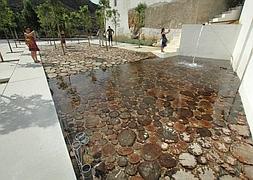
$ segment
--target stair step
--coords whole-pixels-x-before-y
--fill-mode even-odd
[[[240,13],[241,9],[242,11],[242,6],[236,6],[238,7],[231,8],[227,11],[226,11],[219,15],[214,16],[214,18],[208,21],[211,22],[215,22],[226,21],[235,20],[239,19]]]

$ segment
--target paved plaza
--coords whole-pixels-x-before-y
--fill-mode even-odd
[[[2,55],[9,60],[0,64],[0,75],[1,79],[0,88],[1,95],[0,102],[0,141],[2,148],[0,155],[2,161],[0,169],[1,179],[49,179],[64,180],[81,179],[81,164],[89,164],[92,168],[94,179],[124,180],[145,179],[212,179],[253,179],[253,144],[240,97],[236,92],[240,81],[234,73],[228,61],[198,58],[196,60],[197,65],[192,65],[192,57],[174,56],[167,58],[158,58],[153,55],[144,47],[141,53],[135,45],[119,45],[110,49],[108,54],[103,46],[101,52],[95,53],[100,50],[95,40],[91,48],[85,43],[71,42],[64,57],[59,47],[56,51],[46,42],[40,42],[43,65],[33,63],[29,53],[24,44],[15,49],[18,53],[8,53],[7,44],[0,44]],[[77,140],[81,135],[85,135],[85,143],[75,152]]]
[[[50,61],[56,57],[53,66],[47,66],[48,74],[55,73],[55,78],[51,76],[49,83],[63,129],[66,141],[77,176],[80,176],[80,164],[87,163],[94,167],[95,173],[100,178],[127,180],[128,179],[179,179],[246,179],[252,176],[251,171],[252,155],[253,149],[250,132],[240,98],[236,91],[239,85],[239,80],[232,70],[228,61],[199,58],[195,59],[198,66],[192,65],[192,57],[175,56],[165,59],[151,57],[145,60],[129,59],[130,63],[116,63],[108,68],[96,67],[96,58],[85,58],[88,54],[79,52],[83,55],[85,61],[92,65],[88,70],[86,65],[75,67],[75,53],[72,49],[67,54],[73,58],[57,61],[57,56],[50,56]],[[77,159],[72,147],[76,145],[76,136],[83,132],[89,139],[89,143],[82,146]],[[113,51],[102,57],[108,59],[113,58]],[[68,73],[56,73],[66,69]],[[93,48],[89,49],[86,45],[86,52]],[[80,64],[78,58],[76,63]]]

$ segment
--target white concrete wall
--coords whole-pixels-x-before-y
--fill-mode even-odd
[[[234,70],[236,71],[239,77],[242,81],[242,85],[240,89],[240,93],[247,118],[252,134],[253,132],[253,85],[252,81],[253,73],[253,59],[252,55],[253,43],[253,2],[252,0],[246,0],[243,9],[240,19],[240,23],[242,26],[233,54],[233,62],[232,62]],[[245,75],[243,79],[242,78],[245,70]],[[249,64],[247,70],[246,67],[247,63],[248,64]]]
[[[237,43],[236,44],[235,49],[233,53],[234,60],[233,63],[233,67],[238,73],[239,77],[241,77],[246,64],[245,59],[248,59],[252,46],[252,38],[253,18],[253,10],[252,12],[253,6],[253,1],[251,0],[246,0],[244,5],[240,19],[240,24],[242,24],[241,32],[240,32]]]
[[[130,31],[128,25],[128,12],[129,10],[134,8],[137,7],[139,3],[145,3],[149,6],[153,4],[165,2],[171,2],[176,0],[117,0],[117,6],[114,6],[114,0],[110,0],[110,5],[112,9],[117,9],[120,14],[120,19],[119,26],[117,32],[117,33],[122,34],[126,34],[126,35],[130,34]],[[114,27],[114,25],[109,21],[107,22],[107,26],[111,26]]]
[[[179,54],[185,56],[193,56],[206,58],[221,59],[230,60],[233,54],[234,49],[241,26],[239,25],[204,25],[206,26],[198,25],[192,25],[183,25],[181,38]],[[200,36],[201,28],[202,30],[201,36]]]

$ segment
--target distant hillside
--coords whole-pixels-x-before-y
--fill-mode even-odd
[[[88,0],[60,0],[60,1],[64,7],[71,10],[75,10],[79,9],[80,6],[84,5],[88,5],[88,7],[91,13],[94,13],[98,6],[98,5],[95,4]],[[24,0],[8,0],[9,4],[9,5],[14,11],[18,11],[22,10],[22,1]],[[30,0],[33,2],[34,6],[36,6],[46,1],[44,0]]]

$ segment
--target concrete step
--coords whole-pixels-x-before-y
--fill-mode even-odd
[[[151,52],[158,57],[161,58],[166,58],[174,56],[177,56],[179,54],[176,52],[166,52],[156,51]]]
[[[242,9],[242,6],[237,6],[239,7],[231,8],[230,10],[223,13],[219,15],[217,15],[212,19],[208,22],[216,22],[225,21],[236,20],[240,18],[240,14]]]
[[[5,83],[7,83],[8,82],[10,78],[1,78],[0,80],[0,84]]]

